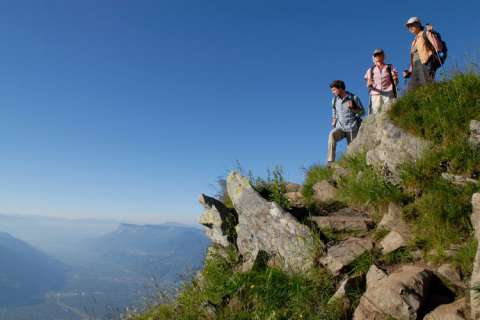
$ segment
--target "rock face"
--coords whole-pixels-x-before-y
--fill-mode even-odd
[[[368,231],[374,222],[369,218],[367,214],[360,212],[354,210],[349,208],[345,208],[332,213],[330,213],[326,216],[316,216],[309,218],[317,224],[320,229],[330,229],[334,231]]]
[[[472,198],[472,207],[473,209],[471,217],[471,221],[475,231],[475,236],[476,240],[480,242],[480,193],[475,193]],[[471,277],[470,287],[474,287],[480,285],[480,245],[476,253],[473,269]],[[478,298],[479,294],[471,289],[470,294],[471,317],[475,320],[480,319],[480,299]]]
[[[479,145],[480,143],[480,121],[476,120],[471,120],[470,125],[470,135],[469,142],[475,145]]]
[[[248,179],[233,171],[227,178],[227,187],[228,193],[238,214],[238,224],[236,228],[238,249],[244,261],[243,270],[249,270],[255,262],[259,253],[263,252],[273,259],[286,271],[300,272],[308,270],[313,264],[313,258],[314,240],[307,226],[300,223],[289,213],[275,203],[267,201],[258,194],[250,184]]]
[[[442,294],[442,290],[437,290],[439,281],[432,271],[421,267],[413,266],[403,266],[401,269],[387,276],[383,276],[382,271],[374,270],[370,276],[370,282],[367,277],[367,289],[354,313],[353,320],[385,320],[393,318],[400,320],[413,320],[420,319],[427,312],[429,307],[436,307],[431,305],[432,294]]]
[[[453,303],[449,304],[442,305],[438,307],[433,311],[427,314],[424,318],[424,320],[467,320],[466,311],[466,304],[465,299],[459,299]]]
[[[223,247],[228,247],[230,244],[235,245],[236,239],[236,235],[234,227],[238,223],[238,218],[234,210],[229,209],[221,202],[214,198],[202,194],[199,199],[200,204],[206,209],[199,219],[199,223],[205,226],[205,233],[212,241],[214,243]]]
[[[383,112],[369,116],[363,123],[355,140],[347,147],[347,154],[354,154],[362,151],[366,152],[367,163],[381,169],[387,169],[394,181],[398,181],[399,177],[399,165],[409,161],[414,161],[420,158],[423,153],[428,147],[429,143],[408,133],[397,127],[389,120],[387,112]]]
[[[341,271],[358,257],[364,253],[371,250],[373,248],[373,244],[371,240],[366,238],[359,238],[351,237],[344,241],[327,249],[327,254],[321,258],[319,262],[331,271],[334,275],[338,275]]]

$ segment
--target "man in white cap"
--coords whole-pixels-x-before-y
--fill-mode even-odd
[[[373,51],[373,59],[374,65],[368,69],[364,77],[367,82],[367,86],[369,89],[370,99],[369,110],[369,114],[375,114],[380,112],[385,109],[387,109],[390,104],[394,102],[397,96],[398,72],[391,64],[385,64],[385,54],[383,49],[378,48]]]
[[[412,17],[405,23],[408,29],[415,37],[412,43],[410,52],[411,60],[410,66],[408,70],[405,70],[403,74],[404,78],[410,78],[408,86],[408,90],[412,90],[424,84],[432,83],[435,79],[436,65],[435,67],[436,52],[442,51],[442,44],[432,32],[424,29],[420,20],[418,17]]]

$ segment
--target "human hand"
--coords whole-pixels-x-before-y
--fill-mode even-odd
[[[336,119],[332,119],[332,124],[331,122],[333,129],[336,125],[337,120]]]
[[[411,72],[407,70],[404,70],[403,73],[403,78],[407,79],[408,78],[411,76]]]
[[[373,87],[373,80],[371,79],[367,79],[367,85],[369,88]]]

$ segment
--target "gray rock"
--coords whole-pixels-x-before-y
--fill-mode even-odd
[[[216,199],[202,194],[199,199],[200,204],[204,207],[205,211],[199,218],[199,223],[205,226],[205,233],[212,241],[214,243],[224,247],[228,247],[231,244],[235,245],[236,232],[234,228],[238,220],[238,218],[234,210],[229,209],[223,205],[223,203]]]
[[[400,165],[406,162],[414,161],[420,158],[424,152],[431,145],[426,141],[414,136],[397,127],[389,120],[387,112],[382,112],[377,114],[369,116],[363,123],[356,138],[348,147],[346,153],[350,155],[363,151],[366,152],[367,163],[381,169],[386,169],[391,175],[391,179],[395,182],[399,182]]]
[[[238,214],[238,223],[236,227],[237,237],[237,247],[244,261],[243,270],[248,270],[252,267],[260,252],[264,252],[275,259],[285,271],[299,272],[308,270],[313,264],[314,240],[307,226],[300,223],[291,215],[274,202],[270,202],[261,197],[252,187],[248,179],[233,171],[227,178],[227,187],[228,193]]]
[[[359,276],[355,277],[348,277],[342,281],[341,282],[337,290],[333,296],[329,299],[328,304],[336,303],[340,301],[343,305],[346,308],[350,306],[351,302],[347,296],[347,292],[352,289],[360,287],[363,281],[362,277]]]
[[[395,231],[390,231],[385,238],[382,239],[379,246],[383,255],[388,254],[400,248],[405,247],[407,243],[403,236],[399,233]]]
[[[429,295],[434,274],[427,269],[415,266],[403,266],[401,269],[376,281],[374,286],[367,284],[367,289],[354,313],[353,320],[386,320],[390,318],[401,320],[416,320],[418,317],[418,313]]]
[[[313,191],[314,193],[313,200],[318,203],[326,203],[331,202],[336,200],[337,193],[337,189],[333,186],[328,182],[328,181],[324,180],[317,183],[313,186]]]
[[[364,253],[371,250],[373,248],[373,244],[371,240],[367,238],[361,238],[351,237],[343,241],[338,244],[328,248],[326,255],[321,258],[319,262],[331,271],[334,275],[338,275],[342,270],[343,268],[347,266],[351,263],[357,258]]]
[[[480,143],[480,121],[476,120],[471,120],[470,125],[470,135],[469,142],[475,145],[479,145]]]
[[[411,239],[411,229],[405,221],[402,216],[402,209],[399,205],[394,203],[390,203],[388,207],[388,211],[384,215],[377,227],[379,228],[397,232],[407,241]]]
[[[298,192],[300,191],[302,187],[301,185],[296,183],[289,182],[285,184],[285,189],[287,193],[292,192]]]
[[[285,193],[285,197],[289,200],[290,205],[294,207],[304,207],[305,205],[305,201],[303,196],[300,192],[296,191],[297,192],[289,192]]]
[[[366,282],[367,288],[373,289],[375,287],[379,285],[380,281],[386,278],[387,277],[387,273],[382,270],[375,265],[372,265],[367,273],[366,278]]]
[[[468,320],[467,313],[467,308],[465,298],[462,298],[452,303],[448,304],[441,305],[431,312],[426,315],[423,319],[426,320]]]
[[[472,210],[471,221],[475,231],[475,236],[476,240],[480,243],[480,193],[475,193],[472,197]],[[470,292],[470,297],[471,317],[475,320],[480,319],[480,295],[476,291],[472,290]],[[470,286],[472,288],[476,286],[480,285],[480,245],[477,250],[474,262],[473,269],[471,277]]]
[[[348,208],[344,208],[336,212],[330,213],[326,216],[316,216],[309,218],[317,224],[320,229],[331,229],[335,231],[368,231],[373,222],[366,214]]]
[[[448,264],[443,264],[439,267],[437,268],[436,273],[443,279],[447,281],[450,285],[454,287],[458,290],[462,290],[466,288],[464,284],[461,279],[460,274],[456,268],[452,265],[447,263]]]
[[[465,176],[455,175],[444,172],[441,176],[442,176],[442,178],[452,183],[453,184],[460,186],[465,186],[469,184],[478,184],[478,180],[473,179]]]
[[[350,170],[341,166],[338,162],[335,162],[330,165],[330,167],[333,171],[332,176],[332,180],[337,181],[337,182],[342,178],[346,176],[350,173]]]

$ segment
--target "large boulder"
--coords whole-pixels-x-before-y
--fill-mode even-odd
[[[238,223],[238,218],[235,211],[226,207],[223,203],[216,199],[202,194],[199,199],[200,204],[204,207],[205,211],[200,217],[199,223],[205,226],[205,232],[214,244],[220,245],[222,247],[227,247],[230,245],[235,245],[236,239],[235,225]]]
[[[472,198],[472,209],[471,221],[475,231],[475,236],[476,240],[480,243],[480,193],[475,193]],[[471,288],[478,287],[480,284],[480,245],[477,250],[474,262],[470,285]],[[474,290],[470,290],[470,295],[471,317],[475,320],[480,319],[480,297],[479,293]]]
[[[284,210],[276,203],[267,201],[252,187],[248,179],[233,171],[227,178],[227,190],[238,216],[238,225],[236,226],[237,246],[243,260],[243,271],[249,270],[254,264],[259,253],[265,253],[286,271],[301,272],[313,267],[315,242],[308,227],[300,223],[288,212]]]
[[[446,289],[432,271],[418,266],[403,266],[399,269],[388,276],[376,269],[367,281],[367,289],[362,297],[358,306],[354,313],[353,320],[385,320],[389,319],[406,320],[415,320],[420,319],[427,313],[442,303],[447,303],[453,300],[452,293]]]
[[[396,126],[392,122],[388,117],[388,112],[380,112],[380,113],[369,116],[363,123],[355,140],[347,148],[347,154],[352,154],[360,152],[366,152],[367,164],[374,166],[380,169],[388,171],[393,181],[399,181],[400,165],[406,162],[418,160],[430,144],[426,141],[410,134]]]
[[[373,244],[371,240],[367,238],[361,238],[351,237],[335,245],[328,248],[326,254],[318,261],[335,275],[339,275],[343,269],[364,253],[369,251],[373,249]]]

